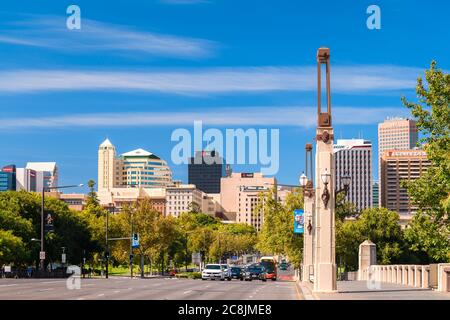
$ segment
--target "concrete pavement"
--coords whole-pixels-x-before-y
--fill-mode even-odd
[[[338,281],[337,286],[338,292],[329,294],[321,293],[312,293],[309,286],[302,284],[301,287],[303,296],[307,299],[326,300],[450,300],[450,293],[445,293],[434,291],[430,289],[426,289],[418,288],[396,284],[382,283],[380,289],[368,289],[366,281]]]
[[[134,300],[224,300],[228,299],[239,300],[290,300],[303,299],[299,290],[294,281],[269,281],[265,282],[257,281],[248,282],[236,280],[230,281],[207,281],[188,279],[164,278],[141,279],[137,278],[133,279],[117,277],[110,277],[110,279],[81,279],[81,289],[68,290],[66,284],[66,279],[0,279],[0,300],[30,299],[59,300],[101,300],[105,299]]]

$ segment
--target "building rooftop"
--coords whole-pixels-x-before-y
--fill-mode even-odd
[[[122,156],[128,157],[131,156],[150,156],[154,155],[152,153],[145,150],[141,148],[138,148],[140,149],[133,150],[122,154]]]
[[[52,172],[55,170],[56,166],[56,162],[28,162],[26,166],[26,169],[31,169],[37,171],[47,171]]]
[[[113,146],[113,145],[107,137],[100,145],[100,147],[106,147]]]

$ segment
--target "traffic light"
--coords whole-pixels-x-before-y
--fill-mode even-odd
[[[133,234],[133,239],[134,241],[138,241],[139,239],[138,234],[136,233]]]

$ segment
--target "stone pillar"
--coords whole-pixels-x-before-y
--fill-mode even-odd
[[[422,279],[421,284],[422,282],[422,288],[429,288],[429,277],[430,267],[428,266],[422,266]]]
[[[377,261],[376,260],[376,245],[372,242],[369,240],[367,240],[360,244],[359,249],[359,263],[358,276],[358,280],[366,280],[368,279],[364,279],[363,274],[364,270],[368,269],[371,265],[376,265]]]
[[[314,292],[336,292],[337,288],[336,277],[335,246],[335,201],[334,197],[335,183],[335,170],[334,165],[333,142],[334,136],[331,121],[330,85],[329,70],[329,48],[320,48],[317,53],[318,71],[318,126],[316,130],[316,162],[315,171],[316,187],[315,204],[316,208],[315,213],[315,236],[316,244],[314,257],[315,259]],[[322,112],[321,105],[321,87],[320,66],[325,63],[326,64],[327,112]],[[323,181],[322,174],[328,182]]]
[[[418,265],[414,267],[415,269],[415,275],[414,286],[416,287],[420,287],[422,286],[421,282],[422,278],[422,266],[418,266]]]
[[[404,285],[408,285],[408,266],[404,265],[402,267],[402,284]]]
[[[395,283],[394,284],[397,282],[397,266],[392,266],[391,270],[392,272],[391,279],[391,283]]]
[[[414,272],[415,270],[415,266],[411,265],[409,266],[408,267],[408,285],[410,286],[414,286],[415,276]]]
[[[387,277],[386,281],[389,283],[393,282],[392,281],[392,266],[388,266],[387,269]]]
[[[395,283],[400,284],[402,284],[403,270],[403,266],[399,265],[397,265],[397,282]]]
[[[310,272],[314,266],[313,243],[313,239],[315,230],[312,226],[314,225],[313,215],[314,211],[314,198],[311,193],[311,197],[305,194],[304,201],[304,212],[305,218],[304,223],[304,237],[303,260],[303,270],[302,281],[309,282],[310,280]],[[311,226],[311,229],[308,229],[308,226]]]
[[[438,267],[438,288],[437,290],[441,292],[450,292],[450,283],[449,285],[450,279],[450,263],[445,263],[443,264],[439,264]]]

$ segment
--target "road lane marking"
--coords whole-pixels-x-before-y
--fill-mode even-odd
[[[54,288],[49,288],[47,289],[42,289],[38,290],[39,292],[50,291],[54,290]]]
[[[183,292],[183,294],[187,294],[191,292],[192,292],[192,290],[188,290],[188,291]]]
[[[100,297],[106,295],[103,293],[101,294],[96,295]]]
[[[4,285],[0,285],[0,287],[6,287],[17,286],[17,284],[8,284]]]
[[[41,283],[47,284],[56,283],[61,283],[64,281],[45,281],[43,282],[38,282]]]
[[[120,291],[119,290],[115,290],[114,293],[119,293]]]

